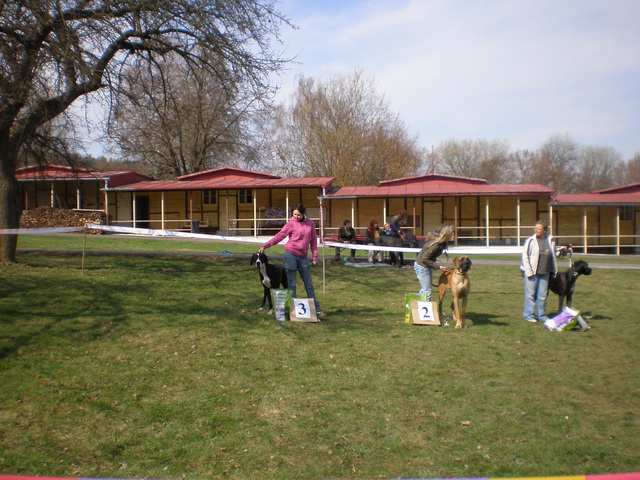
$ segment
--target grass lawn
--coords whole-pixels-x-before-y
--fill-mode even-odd
[[[590,332],[549,332],[540,325],[521,321],[522,285],[518,267],[474,265],[471,271],[472,293],[469,301],[468,328],[407,326],[403,321],[404,293],[419,289],[413,269],[354,269],[330,261],[326,269],[326,294],[322,293],[322,268],[312,270],[322,308],[329,314],[321,324],[278,323],[273,317],[256,311],[263,291],[247,258],[92,254],[91,250],[115,248],[90,237],[87,241],[84,277],[79,255],[21,251],[17,263],[0,265],[0,474],[142,478],[255,479],[514,477],[636,472],[640,469],[640,321],[634,293],[640,285],[638,271],[599,268],[590,277],[580,277],[574,297],[574,307],[592,315]],[[151,242],[150,251],[231,251],[228,244],[110,238],[129,243],[125,248],[147,250],[143,243]],[[19,248],[42,247],[42,237],[21,236]],[[47,248],[82,248],[82,236],[73,247],[52,239]],[[255,245],[234,245],[235,253],[255,252]],[[556,296],[548,300],[551,311],[556,306]]]

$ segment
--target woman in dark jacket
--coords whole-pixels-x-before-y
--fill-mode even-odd
[[[432,270],[437,270],[448,271],[447,267],[437,265],[437,259],[447,248],[447,242],[453,239],[454,233],[454,228],[452,225],[442,224],[439,229],[428,237],[416,258],[414,265],[415,272],[421,286],[419,294],[426,293],[426,297],[427,301],[431,301]]]

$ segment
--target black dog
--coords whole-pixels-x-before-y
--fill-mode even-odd
[[[270,263],[267,255],[263,253],[257,253],[252,255],[251,262],[258,270],[260,275],[260,279],[264,289],[264,293],[261,306],[257,311],[262,311],[268,300],[269,308],[268,314],[273,314],[273,306],[271,292],[271,288],[288,288],[288,284],[287,273],[285,269],[282,265]]]
[[[549,286],[550,290],[559,295],[559,311],[561,311],[563,307],[563,302],[566,296],[566,305],[571,308],[574,287],[579,275],[591,275],[592,270],[586,261],[577,260],[570,268],[563,272],[558,274],[550,279]]]

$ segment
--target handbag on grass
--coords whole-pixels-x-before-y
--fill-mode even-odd
[[[560,313],[544,322],[544,326],[551,331],[559,332],[565,330],[569,330],[573,329],[577,325],[580,312],[569,307],[565,307]]]
[[[411,302],[414,300],[426,301],[426,293],[422,294],[408,292],[405,296],[404,321],[406,323],[410,323],[411,319]]]

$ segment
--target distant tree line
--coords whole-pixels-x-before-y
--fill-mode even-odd
[[[444,142],[433,152],[430,160],[435,172],[486,179],[491,183],[533,183],[545,185],[561,193],[582,193],[627,184],[640,182],[640,154],[636,154],[632,159],[624,161],[621,154],[611,146],[582,146],[568,134],[554,134],[536,150],[522,150],[511,152],[507,140],[451,140]]]

